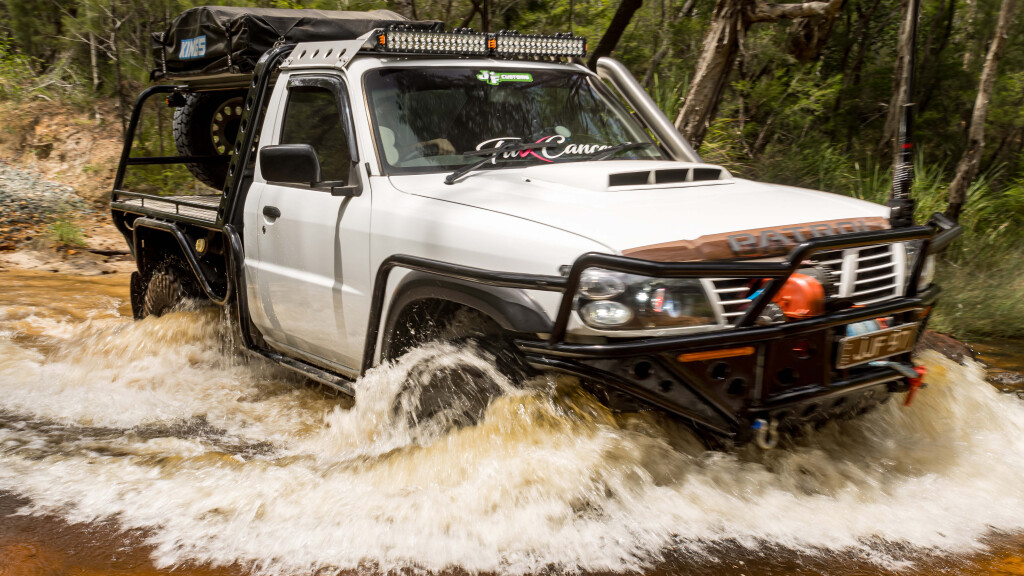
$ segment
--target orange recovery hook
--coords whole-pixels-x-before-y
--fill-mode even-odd
[[[904,405],[905,407],[910,406],[917,392],[927,385],[922,381],[927,372],[926,366],[915,366],[914,371],[919,375],[916,377],[908,377],[909,388],[905,400]]]

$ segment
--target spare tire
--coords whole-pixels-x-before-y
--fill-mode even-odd
[[[200,92],[186,95],[185,104],[174,111],[173,134],[178,154],[186,156],[208,156],[219,155],[227,157],[234,153],[234,148],[244,108],[245,90],[231,90],[230,91]],[[228,162],[215,162],[186,164],[191,173],[203,183],[218,190],[223,188],[228,169]]]

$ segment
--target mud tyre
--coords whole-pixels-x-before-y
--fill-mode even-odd
[[[466,338],[448,342],[460,352],[469,352],[473,358],[450,357],[442,352],[426,356],[410,369],[400,396],[405,395],[403,401],[407,403],[405,413],[409,424],[413,426],[439,419],[451,430],[475,425],[482,419],[488,407],[493,400],[508,391],[510,386],[518,386],[527,376],[526,370],[511,360],[511,352],[502,350],[499,340],[475,338]]]
[[[193,93],[186,96],[185,104],[175,110],[173,120],[173,134],[178,154],[188,156],[229,156],[233,154],[244,106],[245,91],[226,91]],[[203,163],[185,164],[191,173],[199,180],[214,189],[221,190],[226,179],[228,168],[228,161]]]
[[[142,299],[141,317],[152,316],[158,317],[180,305],[186,299],[195,296],[195,289],[178,266],[171,263],[165,263],[157,268],[149,277]]]

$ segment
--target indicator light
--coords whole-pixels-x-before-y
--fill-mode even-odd
[[[651,299],[652,307],[653,311],[657,313],[661,313],[664,309],[666,289],[664,288],[660,288],[655,291],[654,295]]]
[[[718,359],[735,357],[751,355],[755,353],[755,348],[751,346],[743,347],[710,351],[689,353],[680,354],[676,359],[680,362],[685,362],[704,361]]]

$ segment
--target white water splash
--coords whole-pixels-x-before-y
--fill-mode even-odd
[[[667,553],[724,542],[878,554],[879,540],[954,551],[970,551],[991,530],[1024,530],[1024,405],[986,385],[979,365],[963,367],[935,354],[926,355],[930,385],[908,410],[895,401],[855,421],[826,428],[797,446],[764,454],[752,449],[730,454],[703,451],[680,426],[654,416],[614,416],[566,380],[537,380],[531,388],[506,394],[491,405],[479,425],[447,432],[443,425],[414,427],[394,405],[411,367],[426,356],[488,367],[478,356],[447,346],[418,349],[400,362],[374,370],[356,385],[360,394],[351,408],[261,363],[243,361],[223,345],[225,328],[216,315],[202,310],[133,322],[106,313],[89,319],[23,315],[0,326],[0,488],[30,497],[29,512],[56,512],[76,522],[113,517],[125,527],[146,528],[161,566],[192,560],[220,563],[240,562],[265,572],[303,572],[322,567],[424,568],[519,573],[550,569],[623,571],[646,568]]]

